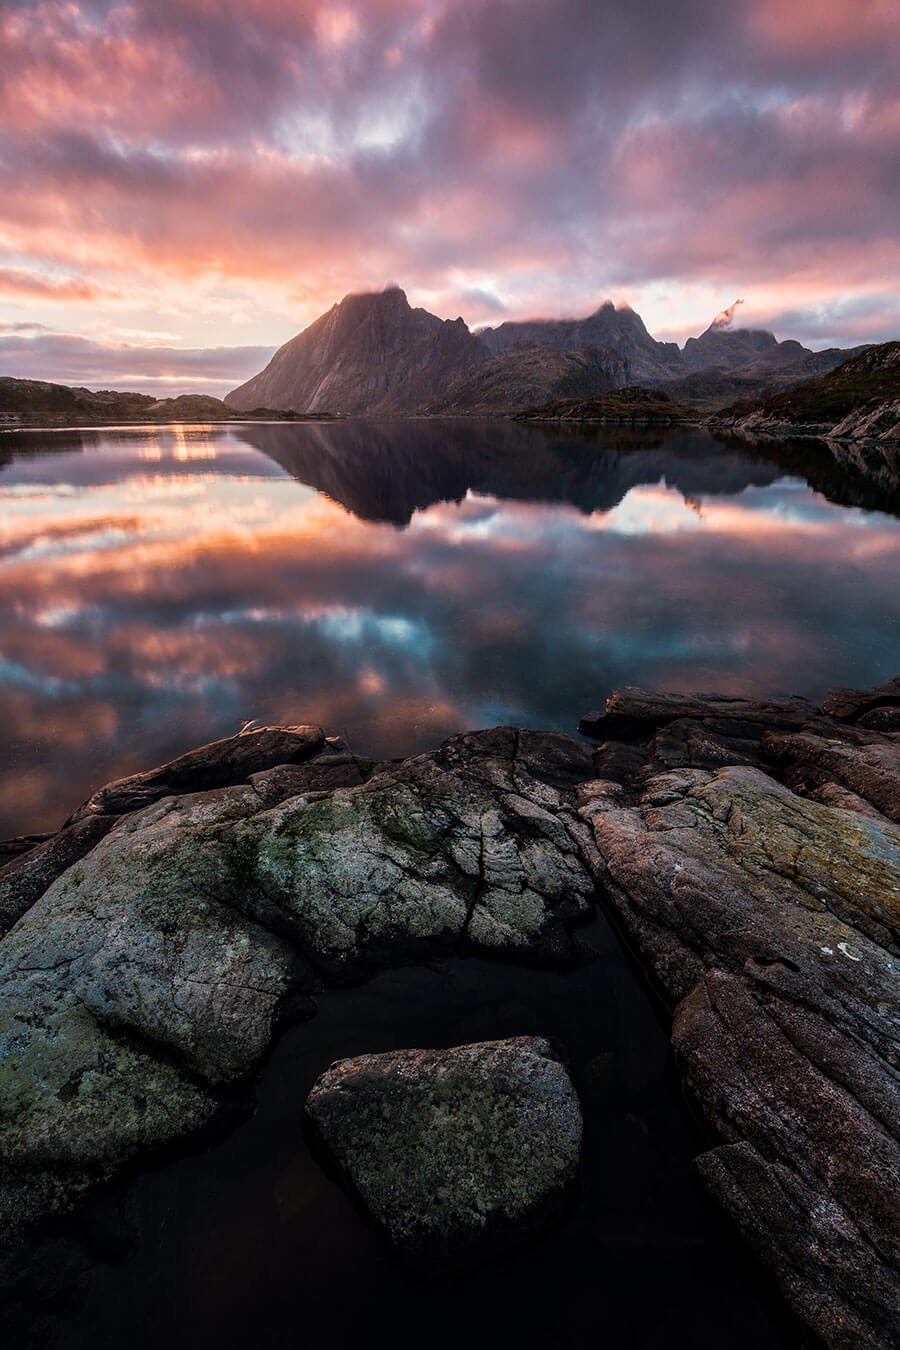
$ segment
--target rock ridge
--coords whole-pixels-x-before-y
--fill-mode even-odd
[[[159,1150],[206,1127],[253,1074],[285,1018],[312,1009],[309,998],[394,965],[464,952],[564,968],[585,955],[576,931],[600,901],[673,1012],[672,1041],[682,1082],[710,1133],[697,1167],[710,1190],[775,1277],[791,1307],[834,1350],[883,1348],[900,1322],[900,1235],[897,1222],[900,1116],[900,679],[875,690],[835,690],[822,709],[805,701],[618,689],[580,728],[590,742],[509,727],[457,735],[434,752],[396,763],[364,760],[316,727],[260,728],[100,790],[50,840],[16,841],[0,879],[10,929],[0,945],[0,1224],[7,1240]]]

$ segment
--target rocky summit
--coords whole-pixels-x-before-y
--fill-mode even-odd
[[[238,412],[262,406],[290,409],[296,412],[389,415],[414,411],[429,403],[451,383],[477,370],[488,358],[488,352],[461,319],[443,321],[422,308],[411,308],[402,289],[395,286],[376,294],[351,294],[279,349],[262,372],[227,395],[225,402]]]
[[[582,1132],[580,1105],[567,1071],[549,1041],[540,1037],[523,1037],[440,1050],[408,1050],[362,1056],[334,1064],[315,1084],[306,1102],[306,1114],[366,1210],[399,1253],[431,1274],[447,1275],[496,1256],[537,1233],[560,1212],[578,1165]]]
[[[179,1140],[186,1146],[248,1087],[285,1019],[312,1015],[311,994],[365,980],[378,970],[458,953],[551,966],[561,973],[589,955],[576,930],[600,905],[670,1010],[676,1066],[708,1136],[697,1171],[807,1326],[832,1350],[883,1350],[900,1322],[898,940],[900,921],[900,682],[868,691],[836,691],[821,709],[799,698],[767,700],[622,689],[580,724],[585,740],[505,727],[453,737],[436,751],[400,762],[366,760],[315,727],[259,728],[99,791],[51,839],[16,842],[0,875],[8,933],[0,944],[0,1225],[4,1241],[22,1243],[37,1219],[70,1208],[92,1185],[124,1175]],[[372,1216],[398,1238],[447,1251],[478,1213],[537,1217],[571,1172],[577,1150],[575,1109],[551,1051],[516,1040],[507,1048],[461,1047],[449,1052],[407,1051],[339,1064],[323,1076],[309,1111]],[[482,1169],[442,1193],[428,1167],[441,1148],[451,1179],[479,1155]],[[351,1116],[369,1129],[382,1161],[362,1158],[347,1123]],[[436,1187],[445,1223],[424,1219],[421,1187]],[[472,1113],[457,1106],[468,1093],[494,1153],[481,1157]],[[525,1133],[542,1144],[533,1159],[521,1143]],[[495,1111],[501,1084],[510,1114]]]

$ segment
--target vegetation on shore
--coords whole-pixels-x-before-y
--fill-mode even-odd
[[[239,414],[215,397],[201,394],[185,394],[165,399],[142,393],[112,390],[97,391],[36,380],[0,377],[0,424],[15,425],[45,424],[76,425],[118,422],[211,422],[241,420],[304,420],[301,414],[261,408]]]
[[[695,423],[701,418],[696,409],[684,406],[662,391],[635,386],[629,386],[592,398],[569,398],[559,399],[518,414],[519,419],[541,421],[567,421],[613,423]]]
[[[869,348],[852,357],[825,375],[763,398],[737,402],[717,414],[722,419],[741,418],[753,414],[799,425],[830,423],[836,424],[853,413],[871,410],[900,398],[900,341],[893,341]]]

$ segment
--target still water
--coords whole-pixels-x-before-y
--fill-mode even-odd
[[[7,433],[0,442],[0,836],[50,828],[103,781],[163,761],[193,745],[235,732],[249,719],[280,723],[315,722],[344,735],[357,752],[391,757],[430,748],[453,731],[504,723],[574,732],[578,719],[620,684],[820,697],[834,684],[870,685],[900,671],[900,530],[897,486],[838,473],[827,454],[732,449],[698,432],[637,440],[547,431],[506,423],[416,421]]]

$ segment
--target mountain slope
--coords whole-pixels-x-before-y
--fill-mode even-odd
[[[769,435],[813,435],[845,439],[872,439],[891,441],[900,440],[900,340],[868,348],[847,360],[826,375],[753,402],[736,404],[724,410],[712,421],[712,425],[742,432]]]
[[[866,349],[862,347],[846,350],[834,348],[815,353],[794,339],[778,341],[771,331],[731,327],[731,319],[720,316],[697,338],[688,338],[683,349],[683,359],[692,372],[715,371],[734,374],[749,378],[772,374],[798,381],[828,372],[850,356]]]
[[[442,320],[422,309],[411,308],[402,289],[395,286],[377,294],[350,294],[293,339],[282,346],[262,372],[226,396],[225,403],[239,411],[263,405],[303,412],[327,412],[345,414],[394,414],[418,410],[447,385],[487,361],[488,352],[461,319]]]
[[[628,377],[628,364],[622,356],[608,348],[588,347],[573,351],[566,351],[546,343],[521,343],[491,358],[472,373],[454,382],[448,390],[427,408],[428,413],[454,414],[467,413],[493,414],[518,410],[567,396],[592,397],[624,385]]]
[[[617,308],[609,300],[585,319],[543,320],[504,323],[495,329],[484,329],[477,335],[492,354],[499,354],[520,343],[545,343],[571,352],[589,346],[612,348],[628,361],[631,380],[641,383],[651,383],[680,376],[688,373],[677,344],[656,342],[647,331],[639,315],[629,307]]]

